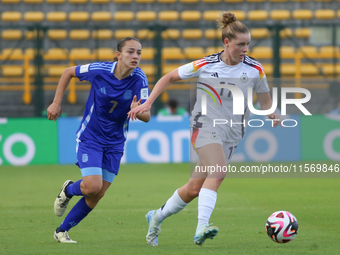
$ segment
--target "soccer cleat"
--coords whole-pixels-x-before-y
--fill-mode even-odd
[[[65,191],[67,186],[73,183],[73,181],[69,180],[67,180],[63,185],[61,190],[55,201],[54,206],[54,211],[56,215],[56,216],[61,217],[64,213],[66,209],[71,198],[66,196],[66,195]]]
[[[54,234],[54,238],[56,242],[65,243],[77,243],[77,241],[72,240],[69,236],[67,231],[63,232],[58,232],[58,234],[55,230]]]
[[[217,234],[219,230],[218,227],[214,226],[209,227],[209,224],[202,224],[197,227],[196,232],[194,238],[194,243],[198,245],[202,246],[206,239],[211,238],[209,239],[213,239]]]
[[[150,210],[145,216],[147,220],[148,224],[148,232],[146,236],[146,240],[148,245],[153,246],[158,246],[158,236],[161,231],[161,229],[160,227],[162,223],[157,218],[157,211],[155,210]]]

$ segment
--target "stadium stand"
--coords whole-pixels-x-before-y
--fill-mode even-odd
[[[202,15],[200,11],[193,10],[190,10],[186,11],[182,11],[180,15],[181,19],[181,20],[186,21],[192,22],[196,21],[200,21]]]
[[[296,52],[294,47],[290,46],[281,46],[280,51],[280,57],[283,59],[293,59],[295,56],[295,52]]]
[[[93,59],[93,55],[94,56],[91,52],[91,49],[89,48],[72,48],[69,55],[72,60],[88,60]]]
[[[22,31],[17,29],[6,29],[8,30],[3,30],[1,34],[2,39],[5,40],[20,40],[22,37]]]
[[[93,31],[92,32],[92,37],[93,39],[102,40],[108,40],[112,39],[113,35],[113,31],[109,29],[101,29]]]
[[[131,4],[132,2],[132,0],[113,0],[114,3],[121,4]]]
[[[1,13],[1,20],[5,22],[17,22],[21,21],[22,17],[22,13],[17,11],[5,11]]]
[[[158,19],[161,21],[167,21],[165,22],[172,21],[177,21],[179,18],[179,12],[175,11],[160,11],[158,14]]]
[[[148,22],[155,21],[157,16],[156,12],[154,11],[138,11],[136,14],[136,19],[141,22]]]
[[[90,31],[85,29],[80,29],[78,30],[71,30],[69,34],[69,38],[72,40],[88,40],[90,37]]]
[[[50,38],[52,40],[65,40],[67,38],[68,34],[67,30],[61,29],[51,29],[49,30],[48,30],[47,34],[48,38]]]
[[[157,2],[163,4],[161,3],[165,4],[169,4],[174,3],[178,0],[157,0]]]
[[[253,10],[248,12],[248,19],[252,21],[266,21],[268,18],[268,12],[265,10]]]
[[[241,10],[231,10],[230,12],[234,13],[238,20],[242,21],[246,20],[246,12]]]
[[[200,29],[184,29],[182,32],[182,37],[183,39],[192,40],[198,40],[202,38],[203,36],[203,31]]]
[[[214,29],[208,29],[204,31],[204,35],[206,39],[208,39],[213,40],[218,39],[220,38],[220,34],[218,30]]]
[[[88,2],[88,0],[69,0],[69,3],[74,4],[84,4]]]
[[[25,2],[23,3],[34,4],[42,4],[43,2],[43,0],[22,0]]]
[[[131,21],[134,19],[134,12],[130,11],[118,11],[113,14],[114,21],[122,22]]]
[[[211,11],[204,11],[203,14],[203,19],[206,21],[216,21],[216,19],[221,13],[221,11],[215,11],[209,10]]]
[[[149,3],[154,3],[155,0],[135,0],[136,3],[148,4]]]
[[[111,21],[111,17],[112,17],[111,13],[108,11],[99,11],[97,12],[92,12],[91,15],[91,20],[95,22],[107,22]]]
[[[180,37],[180,31],[177,29],[168,29],[164,31],[163,31],[161,35],[162,39],[165,40],[178,40]]]
[[[65,3],[66,0],[46,0],[47,3],[52,4],[61,4]]]
[[[35,30],[33,31],[26,31],[25,34],[25,39],[28,40],[35,40],[37,36],[37,31]],[[40,38],[43,38],[43,31],[40,31]]]
[[[294,32],[294,33],[297,38],[304,39],[309,38],[311,33],[311,29],[309,28],[296,28]]]
[[[155,32],[148,29],[141,29],[137,31],[137,38],[140,40],[153,40],[155,36]]]
[[[273,55],[273,51],[271,47],[263,46],[257,46],[253,48],[252,49],[250,55],[256,59],[272,59]]]
[[[242,0],[224,0],[225,2],[230,3],[240,3],[244,1]]]
[[[59,12],[48,12],[46,15],[46,20],[50,22],[63,22],[67,20],[67,14],[66,12],[62,12],[58,11]]]
[[[20,3],[21,0],[1,0],[1,3],[6,4],[16,4]]]
[[[290,11],[286,10],[272,10],[270,13],[270,18],[273,20],[286,20],[290,19]]]
[[[330,20],[335,18],[335,12],[334,10],[326,9],[319,9],[321,10],[316,10],[314,14],[315,14],[315,18],[321,20]]]
[[[104,61],[111,61],[113,58],[115,54],[112,48],[98,48],[100,49],[95,49],[93,52],[94,57],[99,60]]]
[[[250,28],[252,39],[249,55],[262,62],[267,76],[271,77],[274,72],[273,31],[275,23],[281,25],[280,30],[281,45],[280,50],[281,65],[280,69],[282,77],[295,77],[296,73],[304,77],[340,76],[340,67],[338,61],[340,56],[338,40],[333,47],[331,37],[328,42],[319,40],[324,38],[318,36],[319,31],[331,33],[333,24],[339,30],[340,12],[338,5],[339,1],[322,0],[133,0],[1,0],[1,25],[0,32],[2,41],[0,45],[0,77],[23,78],[25,74],[34,75],[34,62],[37,33],[35,26],[40,25],[44,28],[44,32],[40,31],[45,68],[44,75],[53,77],[55,81],[65,68],[71,64],[87,63],[95,60],[110,61],[115,54],[115,46],[119,40],[127,36],[135,36],[142,42],[143,48],[141,64],[150,81],[154,81],[160,68],[164,74],[185,63],[223,50],[220,31],[218,31],[215,22],[221,11],[227,9],[234,14]],[[154,41],[160,35],[162,42]],[[157,50],[161,52],[160,59],[156,54]],[[23,64],[28,58],[28,68]],[[10,47],[15,47],[15,51],[9,51]],[[158,45],[162,45],[163,49],[157,49]],[[161,60],[161,65],[155,64]]]
[[[288,28],[285,28],[281,30],[280,33],[280,37],[281,39],[285,39],[292,38],[293,34],[293,33],[292,29]]]
[[[120,29],[115,31],[114,35],[116,39],[120,40],[126,37],[134,37],[135,35],[135,31],[131,29]]]
[[[44,13],[39,11],[34,11],[36,12],[25,12],[24,15],[24,21],[29,22],[42,22],[44,19],[45,15]]]
[[[223,0],[202,0],[202,2],[209,3],[210,4],[219,3]]]
[[[67,60],[68,58],[68,51],[67,49],[57,48],[50,48],[44,55],[44,59],[47,60]]]
[[[270,36],[270,31],[266,28],[255,28],[250,30],[252,38],[255,39],[262,39],[269,38]]]
[[[293,18],[297,20],[311,20],[313,17],[313,12],[311,10],[305,9],[302,9],[298,10],[293,10],[292,15]]]
[[[89,13],[84,11],[73,11],[75,12],[70,12],[69,15],[69,21],[74,22],[85,22],[89,20]]]
[[[204,49],[201,47],[185,47],[183,51],[185,58],[192,60],[204,58],[203,57],[206,55]]]

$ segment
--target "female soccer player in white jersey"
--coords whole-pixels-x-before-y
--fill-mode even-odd
[[[81,80],[88,80],[92,85],[83,116],[76,138],[77,164],[81,170],[82,178],[75,182],[69,180],[64,183],[61,191],[55,201],[54,208],[55,214],[59,217],[63,215],[70,200],[74,195],[82,197],[68,214],[60,226],[56,230],[54,234],[55,240],[62,243],[77,243],[69,238],[68,231],[86,217],[104,195],[118,173],[121,158],[123,153],[128,127],[129,120],[127,113],[145,101],[149,95],[148,83],[145,73],[138,67],[141,57],[142,48],[139,41],[131,36],[121,40],[117,46],[116,56],[113,62],[94,63],[67,68],[60,78],[53,103],[47,108],[48,120],[56,120],[60,113],[60,106],[64,92],[72,77],[77,77]],[[138,115],[137,118],[145,122],[150,121],[150,110]]]
[[[214,166],[226,167],[239,141],[244,136],[244,127],[241,123],[246,123],[250,111],[246,108],[244,115],[232,115],[232,97],[226,89],[218,89],[219,93],[212,88],[216,82],[211,81],[215,78],[217,82],[224,81],[238,87],[246,96],[248,87],[252,87],[256,93],[263,110],[271,109],[272,102],[263,69],[260,63],[246,55],[251,38],[248,28],[236,19],[235,14],[224,12],[218,22],[222,31],[223,51],[185,65],[169,73],[160,79],[155,86],[150,96],[144,104],[133,109],[128,113],[133,121],[137,114],[149,111],[154,101],[171,83],[188,78],[198,77],[197,88],[197,100],[192,112],[191,123],[191,142],[200,157],[197,166],[201,167]],[[149,227],[146,239],[149,246],[157,246],[161,223],[166,218],[184,209],[188,203],[198,196],[198,223],[194,237],[194,243],[201,246],[207,238],[213,238],[218,232],[218,228],[214,226],[209,226],[209,220],[215,206],[217,197],[217,191],[227,173],[222,172],[209,173],[209,179],[206,173],[193,173],[187,184],[177,189],[174,193],[161,208],[148,212],[146,216]],[[211,88],[210,94],[216,97],[217,107],[211,98],[207,96],[207,115],[202,116],[201,95]],[[213,119],[224,119],[236,121],[239,125],[220,125],[213,127]],[[269,116],[275,127],[280,124],[280,117],[273,112]],[[244,101],[247,102],[247,96]]]

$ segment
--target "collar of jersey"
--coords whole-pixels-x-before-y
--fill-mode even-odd
[[[111,69],[111,73],[113,74],[116,66],[117,64],[117,60],[115,63],[114,61]],[[136,67],[130,75],[131,76],[133,76],[135,72],[136,69]]]
[[[220,61],[225,65],[232,68],[238,67],[239,65],[243,63],[245,56],[243,59],[239,64],[235,65],[229,65],[224,62],[221,57],[221,56],[224,51],[223,49],[219,54],[218,58],[219,56],[219,61]]]

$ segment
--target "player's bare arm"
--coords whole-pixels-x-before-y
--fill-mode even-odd
[[[58,84],[54,99],[52,103],[47,109],[47,115],[49,120],[54,120],[55,122],[60,114],[61,110],[60,104],[61,105],[63,95],[72,77],[76,77],[75,71],[76,67],[74,66],[75,67],[70,67],[65,70],[62,75],[58,83]]]
[[[156,84],[149,97],[145,102],[145,103],[134,108],[129,111],[128,116],[129,117],[133,120],[134,120],[138,117],[137,114],[139,115],[148,111],[150,111],[152,105],[156,98],[172,83],[182,79],[178,76],[178,69],[176,69],[162,77]]]
[[[262,111],[263,110],[267,110],[271,108],[272,105],[272,101],[269,92],[264,92],[266,93],[257,93],[258,100],[261,106]],[[268,115],[268,118],[274,120],[273,125],[273,127],[277,127],[280,123],[282,128],[281,120],[281,116],[274,112]]]

